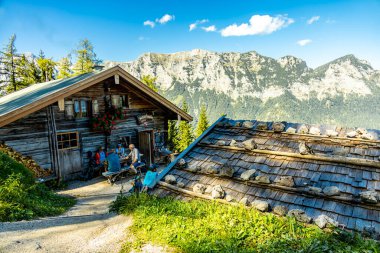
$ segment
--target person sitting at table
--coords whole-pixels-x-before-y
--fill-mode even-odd
[[[123,146],[121,146],[123,145],[119,143],[118,145],[118,149],[117,147],[116,152],[119,156],[120,157],[124,157],[125,155],[125,150]]]
[[[131,158],[131,162],[130,169],[134,172],[132,173],[137,174],[136,166],[137,167],[139,166],[141,161],[140,160],[140,153],[138,149],[136,148],[134,144],[130,144],[129,146],[130,152],[126,158],[128,159]]]
[[[111,149],[111,150],[106,160],[108,161],[108,164],[107,171],[112,172],[117,172],[121,170],[120,160],[118,155],[116,153],[115,149]]]
[[[103,165],[105,160],[106,160],[106,154],[103,150],[103,147],[99,147],[99,148],[96,154],[95,155],[96,164],[99,165]]]

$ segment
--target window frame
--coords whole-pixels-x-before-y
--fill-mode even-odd
[[[76,98],[78,99],[73,99],[73,115],[75,119],[86,119],[91,117],[92,115],[92,101],[91,99],[83,98]],[[85,110],[86,116],[83,116],[82,104],[83,102],[86,106],[86,112]],[[76,103],[78,103],[79,108],[79,112],[76,112]]]
[[[80,148],[79,139],[79,132],[77,131],[72,131],[68,132],[57,132],[56,136],[57,138],[58,151],[59,150],[65,150],[76,149]],[[59,136],[63,136],[64,135],[68,135],[68,139],[61,140],[63,139],[61,138],[60,140]],[[76,140],[76,146],[71,146],[72,141]],[[67,143],[65,142],[69,143],[69,147],[64,147],[64,143]],[[75,138],[71,138],[72,134],[75,134]],[[62,147],[60,147],[60,144],[62,144]]]

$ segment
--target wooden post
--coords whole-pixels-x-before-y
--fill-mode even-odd
[[[60,99],[59,101],[58,99],[58,103],[59,111],[61,111],[61,112],[65,110],[65,106],[64,99]]]
[[[59,182],[61,179],[60,163],[58,147],[57,135],[56,128],[54,111],[52,107],[52,105],[51,105],[47,107],[46,115],[47,114],[48,137],[49,142],[50,154],[50,155],[52,166],[57,177]]]
[[[181,121],[181,117],[178,113],[177,117],[177,121],[176,126],[178,127]]]
[[[116,73],[114,77],[115,81],[115,84],[120,84],[119,77],[118,73],[117,75]]]

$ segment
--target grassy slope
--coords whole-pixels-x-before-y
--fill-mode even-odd
[[[135,238],[125,243],[123,252],[129,252],[132,248],[137,249],[146,243],[151,243],[171,247],[180,252],[318,252],[380,252],[380,244],[372,240],[365,240],[358,235],[334,229],[323,231],[313,225],[304,225],[297,222],[292,218],[286,218],[277,217],[271,214],[264,215],[255,210],[242,207],[231,206],[209,201],[195,200],[188,202],[177,201],[170,198],[159,198],[143,194],[138,197],[134,195],[128,197],[119,196],[110,209],[127,215],[132,214],[135,222],[130,229]]]
[[[60,214],[65,211],[75,203],[74,199],[57,195],[49,189],[44,184],[35,184],[33,174],[20,163],[17,162],[4,153],[0,151],[0,221],[13,221]]]

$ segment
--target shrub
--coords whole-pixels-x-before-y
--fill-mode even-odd
[[[58,195],[42,184],[36,184],[32,173],[20,163],[19,163],[0,151],[0,221],[14,221],[52,215],[56,215],[64,212],[75,203],[74,199]]]

